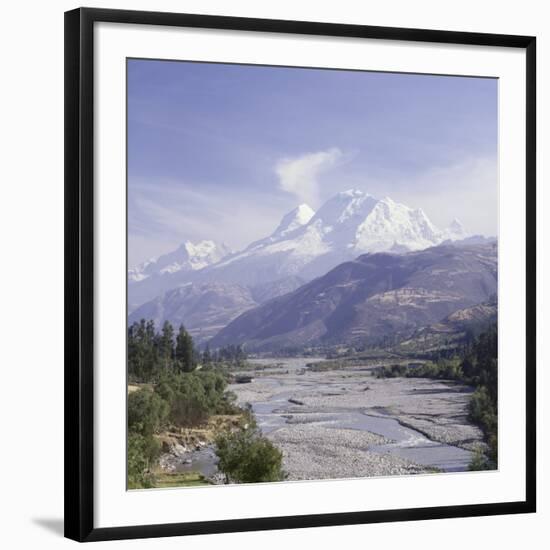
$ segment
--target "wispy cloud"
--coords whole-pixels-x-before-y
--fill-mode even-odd
[[[185,240],[213,239],[222,242],[237,250],[254,240],[269,235],[280,222],[281,217],[302,201],[314,207],[334,194],[351,187],[359,188],[380,198],[386,196],[415,208],[421,207],[438,227],[444,228],[457,216],[469,232],[493,235],[497,234],[498,198],[498,164],[495,156],[471,156],[449,164],[431,168],[415,174],[388,173],[370,176],[362,165],[355,178],[345,173],[356,164],[346,162],[348,155],[335,148],[325,151],[283,159],[277,166],[283,174],[270,192],[266,189],[227,185],[227,191],[223,192],[206,184],[168,180],[149,182],[133,178],[129,200],[129,262],[131,266],[150,257],[171,251]],[[333,173],[320,183],[321,176],[330,169]],[[287,188],[282,185],[283,178]]]
[[[336,148],[332,148],[325,151],[304,154],[298,157],[286,158],[281,159],[276,165],[275,170],[278,176],[280,189],[296,196],[301,202],[305,202],[317,207],[320,200],[319,176],[342,162],[344,155],[340,149]]]
[[[253,240],[270,234],[278,224],[282,215],[295,206],[294,201],[283,202],[272,196],[267,199],[265,194],[259,189],[251,192],[248,188],[242,189],[228,185],[226,193],[207,185],[189,182],[161,180],[150,183],[133,179],[131,183],[131,193],[129,197],[128,226],[129,232],[128,251],[130,267],[146,259],[171,251],[185,240],[197,241],[207,239],[212,239],[221,242],[236,250],[245,246]]]

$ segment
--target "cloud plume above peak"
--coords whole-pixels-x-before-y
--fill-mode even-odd
[[[319,194],[319,183],[318,179],[320,175],[340,163],[343,159],[344,155],[340,149],[336,148],[330,148],[328,150],[304,154],[297,157],[290,157],[281,159],[276,165],[275,170],[278,176],[280,189],[296,196],[300,201],[316,206],[320,203]]]

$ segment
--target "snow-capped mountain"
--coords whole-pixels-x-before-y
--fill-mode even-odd
[[[448,241],[464,239],[467,235],[460,223],[455,220],[448,229],[441,230],[434,226],[421,209],[414,209],[387,198],[379,199],[359,190],[349,190],[337,194],[323,204],[317,212],[306,204],[302,204],[284,216],[272,234],[251,244],[239,252],[229,254],[226,247],[207,241],[194,245],[185,242],[178,250],[129,271],[129,300],[131,309],[169,290],[187,283],[225,283],[241,285],[251,289],[255,296],[260,295],[272,296],[272,288],[285,288],[287,292],[295,289],[298,281],[306,282],[325,273],[337,265],[366,253],[381,252],[403,253],[427,248]],[[271,285],[268,293],[263,292],[264,285]]]
[[[449,226],[445,231],[445,238],[453,241],[456,240],[461,240],[470,237],[470,236],[465,230],[463,226],[459,220],[455,218]]]
[[[272,236],[282,238],[286,237],[297,229],[307,224],[315,214],[314,210],[306,204],[302,204],[284,216]]]
[[[224,243],[219,243],[209,240],[205,240],[197,243],[186,241],[174,251],[156,258],[151,259],[135,267],[128,270],[128,279],[130,283],[140,282],[152,276],[156,275],[173,274],[179,272],[193,271],[201,269],[217,262],[231,253],[230,249]]]
[[[389,251],[399,253],[424,249],[439,244],[444,241],[461,239],[467,236],[459,222],[455,221],[448,230],[441,230],[434,226],[423,211],[396,202],[389,198],[379,199],[358,190],[349,190],[338,194],[330,199],[315,213],[306,205],[302,205],[285,216],[279,226],[272,235],[254,243],[241,252],[235,254],[204,270],[204,276],[253,285],[291,275],[303,277],[308,280],[320,275],[342,262],[352,259],[364,253]]]
[[[273,233],[269,236],[254,242],[247,246],[245,250],[248,252],[287,238],[297,230],[308,223],[315,214],[315,212],[308,204],[302,204],[297,207],[285,215]]]

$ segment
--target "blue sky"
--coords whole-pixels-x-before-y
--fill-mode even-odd
[[[128,60],[128,183],[129,265],[173,249],[184,240],[217,239],[236,249],[270,233],[285,213],[304,201],[314,208],[339,191],[356,187],[379,197],[387,196],[413,207],[422,207],[435,224],[444,228],[456,216],[470,232],[497,235],[497,81],[493,79],[161,61]]]

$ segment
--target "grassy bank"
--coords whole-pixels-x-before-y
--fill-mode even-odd
[[[211,485],[209,481],[205,479],[203,475],[197,472],[174,473],[160,472],[155,472],[154,476],[155,478],[154,488],[168,488],[187,487],[204,486]]]

